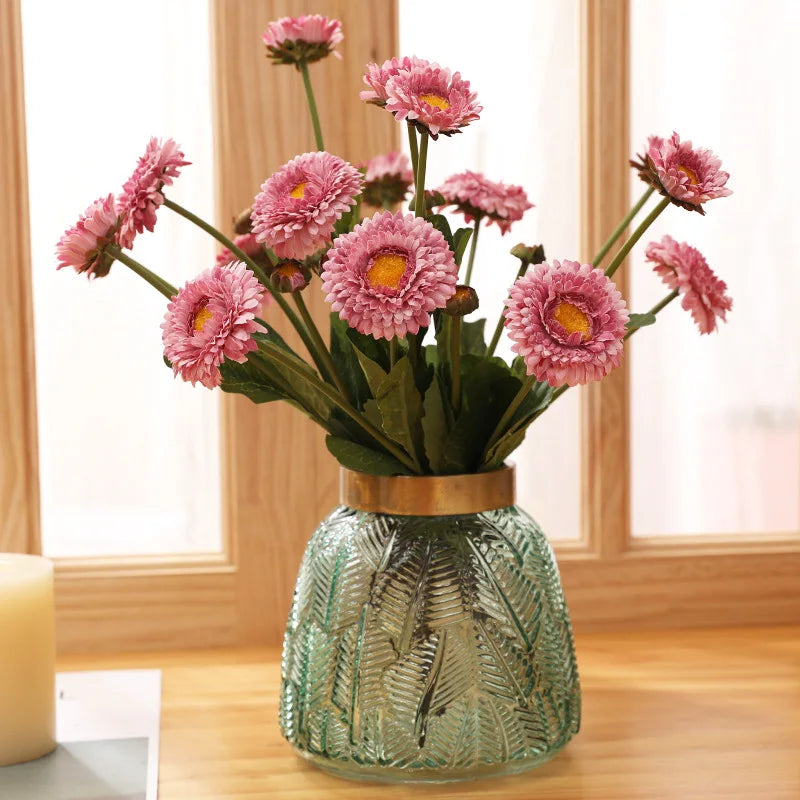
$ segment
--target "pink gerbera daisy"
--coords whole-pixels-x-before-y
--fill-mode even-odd
[[[515,282],[505,303],[505,325],[514,344],[512,350],[524,358],[528,374],[553,386],[582,384],[601,379],[620,363],[623,351],[623,341],[629,316],[624,300],[614,284],[600,269],[573,261],[555,261],[551,264],[544,262],[532,267]]]
[[[679,291],[682,296],[682,307],[690,312],[701,333],[708,334],[717,328],[717,318],[725,321],[727,312],[732,309],[732,299],[728,296],[726,283],[715,275],[700,252],[695,248],[684,242],[678,242],[666,234],[660,242],[651,242],[646,248],[646,259],[653,264],[655,271],[670,288]]]
[[[440,133],[447,135],[458,133],[460,129],[479,118],[482,107],[477,101],[477,94],[471,91],[469,82],[461,79],[460,73],[454,72],[435,64],[414,65],[407,69],[401,69],[386,82],[385,91],[387,96],[386,109],[394,114],[397,120],[407,120],[436,139]]]
[[[631,160],[630,164],[637,169],[641,179],[654,187],[663,195],[681,207],[704,214],[701,205],[709,200],[730,195],[732,191],[725,186],[730,174],[721,169],[721,161],[710,150],[702,148],[693,149],[691,141],[681,142],[678,134],[673,132],[672,138],[666,139],[656,136],[649,137],[645,156],[637,156],[638,160]]]
[[[510,230],[512,223],[521,219],[525,211],[534,206],[529,201],[524,189],[520,186],[491,181],[480,173],[468,170],[449,177],[436,191],[443,196],[445,202],[437,205],[443,206],[453,205],[463,214],[467,222],[485,218],[499,226],[503,235]]]
[[[227,359],[244,363],[248,352],[258,348],[252,334],[266,330],[255,319],[262,302],[264,288],[242,262],[236,262],[223,266],[216,266],[188,282],[170,302],[162,326],[165,357],[171,362],[174,374],[194,383],[199,382],[210,389],[221,383],[220,365]]]
[[[430,311],[443,307],[456,290],[458,267],[442,234],[428,222],[413,216],[384,212],[364,221],[350,233],[339,236],[329,254],[322,273],[323,288],[332,307],[353,328],[376,339],[402,337],[430,324]]]
[[[338,58],[342,56],[333,49],[344,39],[340,21],[317,14],[294,17],[285,17],[270,23],[262,37],[270,58],[276,63],[298,65],[302,62],[311,63],[319,60],[332,53]]]
[[[255,260],[260,258],[265,255],[263,246],[258,242],[252,233],[236,235],[233,240],[233,244],[243,251],[248,257]],[[228,263],[239,260],[227,247],[223,247],[216,259],[216,266],[224,266]]]
[[[57,269],[71,267],[80,273],[86,272],[89,278],[103,277],[108,274],[115,257],[105,251],[109,244],[116,243],[118,228],[118,217],[113,193],[105,198],[100,198],[90,205],[74,226],[66,230],[57,243],[56,252],[58,263]]]
[[[414,176],[408,156],[398,150],[387,154],[376,156],[369,161],[366,166],[364,201],[370,205],[377,207],[392,206],[404,200],[414,181]]]
[[[401,58],[396,57],[385,61],[380,66],[374,62],[367,65],[367,70],[363,77],[363,81],[370,88],[360,92],[360,97],[363,101],[377,105],[384,106],[388,98],[386,87],[387,82],[400,71],[431,66],[431,62],[414,56],[405,56]]]
[[[150,231],[154,230],[157,209],[164,202],[163,187],[172,184],[174,178],[179,176],[179,168],[191,164],[184,160],[184,154],[172,138],[163,142],[152,136],[132,175],[124,185],[117,207],[121,217],[120,245],[130,249],[137,233],[141,233],[145,228]]]
[[[352,206],[363,187],[363,178],[358,170],[340,158],[325,152],[313,152],[298,156],[282,167],[263,184],[260,193],[255,199],[252,215],[253,231],[258,241],[273,249],[279,257],[301,260],[318,250],[330,241],[335,222]]]

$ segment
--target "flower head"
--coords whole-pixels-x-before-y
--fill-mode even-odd
[[[660,242],[651,242],[646,249],[646,259],[653,264],[655,271],[670,288],[679,290],[682,297],[682,307],[690,312],[701,333],[708,334],[716,329],[718,318],[725,321],[726,313],[732,309],[732,299],[728,296],[726,283],[715,275],[700,252],[695,248],[684,242],[678,242],[666,234]]]
[[[443,308],[455,291],[459,269],[442,234],[428,222],[413,216],[384,212],[362,222],[351,233],[338,236],[322,271],[323,288],[332,307],[353,328],[376,339],[404,336],[430,324],[430,312],[437,308]]]
[[[179,176],[180,168],[191,163],[184,160],[184,154],[172,138],[162,142],[153,136],[148,144],[144,155],[140,158],[132,175],[124,185],[122,193],[118,199],[117,209],[121,217],[120,241],[121,247],[130,248],[136,235],[146,229],[153,232],[156,221],[156,211],[164,201],[162,190],[165,185],[171,185],[174,178]]]
[[[410,161],[404,153],[396,151],[384,155],[374,156],[366,165],[364,201],[374,207],[392,206],[404,200],[414,181],[414,177]]]
[[[312,63],[326,57],[332,52],[338,59],[342,56],[333,49],[344,39],[340,21],[317,14],[294,17],[284,17],[269,24],[262,37],[269,57],[277,64],[289,64]]]
[[[460,317],[465,316],[475,311],[479,306],[479,299],[477,293],[474,288],[464,285],[457,285],[455,292],[448,300],[444,309],[444,313],[450,316]]]
[[[612,281],[599,269],[573,261],[553,261],[552,265],[545,262],[532,267],[515,282],[505,303],[505,326],[514,343],[512,349],[525,359],[528,374],[555,387],[566,383],[571,386],[601,379],[620,363],[623,351],[623,341],[629,316],[624,300]]]
[[[681,142],[678,134],[674,132],[668,140],[657,136],[649,136],[646,154],[630,162],[637,170],[641,179],[655,188],[664,196],[670,198],[672,202],[684,208],[704,214],[701,205],[709,200],[730,195],[732,191],[724,186],[731,175],[721,169],[721,160],[708,149],[700,148],[694,149],[690,141]]]
[[[269,271],[269,279],[274,289],[282,293],[292,293],[304,289],[310,281],[311,277],[311,270],[302,263],[294,260],[287,260],[278,264]]]
[[[477,101],[477,93],[470,91],[470,82],[462,80],[460,74],[433,63],[412,65],[409,69],[401,69],[385,83],[386,109],[394,114],[397,121],[407,120],[436,139],[440,133],[450,135],[457,133],[471,122],[478,120],[483,107]]]
[[[337,220],[352,206],[363,187],[363,180],[359,171],[340,158],[325,152],[313,152],[298,156],[283,166],[262,185],[260,194],[255,198],[252,215],[253,231],[258,241],[273,249],[279,257],[302,260],[328,243]]]
[[[414,56],[405,56],[401,58],[394,58],[387,60],[380,65],[373,63],[367,64],[367,70],[363,77],[363,81],[370,88],[360,92],[360,97],[363,101],[384,107],[388,99],[386,88],[388,81],[402,70],[409,70],[413,68],[422,68],[431,66],[431,62]]]
[[[80,273],[86,272],[89,279],[107,275],[114,260],[113,256],[105,252],[105,248],[112,243],[116,243],[118,228],[118,217],[113,193],[104,198],[100,198],[89,206],[74,226],[66,230],[57,243],[56,250],[58,261],[57,269],[71,267]]]
[[[165,357],[171,362],[174,374],[194,384],[198,382],[211,389],[221,383],[220,365],[227,359],[244,363],[248,352],[258,348],[251,334],[265,329],[254,319],[261,305],[264,288],[242,262],[235,262],[224,266],[216,266],[188,282],[171,301],[161,327]]]
[[[454,205],[458,211],[464,214],[465,219],[468,223],[476,219],[487,218],[489,223],[495,222],[504,234],[510,230],[512,223],[521,219],[525,211],[534,206],[529,202],[524,189],[520,186],[491,181],[480,173],[468,170],[451,176],[440,186],[436,189],[444,199],[442,206]]]

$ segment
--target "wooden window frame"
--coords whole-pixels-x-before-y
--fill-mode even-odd
[[[257,408],[243,398],[225,396],[222,403],[223,552],[185,557],[58,559],[56,567],[59,646],[64,651],[152,649],[280,642],[299,560],[311,530],[337,502],[337,467],[325,450],[321,431],[294,410],[279,403]],[[582,536],[579,541],[554,543],[573,619],[578,629],[693,626],[715,624],[796,622],[800,615],[800,538],[788,535],[632,538],[630,529],[628,365],[586,390],[582,404],[583,448]],[[254,0],[246,3],[212,0],[217,219],[224,226],[251,201],[260,178],[295,154],[299,141],[314,141],[296,74],[289,68],[270,68],[257,45],[258,33],[267,21],[286,14],[319,12],[342,19],[347,33],[343,62],[312,70],[328,148],[354,161],[399,146],[399,130],[389,117],[360,102],[357,93],[363,64],[397,52],[397,1],[366,4],[359,0]],[[0,86],[7,101],[0,111],[0,271],[12,302],[6,305],[0,363],[5,380],[0,387],[0,551],[40,552],[40,533],[33,337],[19,0],[0,3]],[[582,254],[587,259],[629,207],[629,0],[581,0]],[[329,312],[321,295],[311,294],[309,305],[322,322]],[[276,313],[271,321],[297,345]],[[616,274],[623,293],[628,289],[625,269]]]

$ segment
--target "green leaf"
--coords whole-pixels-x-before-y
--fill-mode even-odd
[[[372,449],[351,441],[328,434],[326,438],[326,446],[331,453],[341,464],[349,469],[370,474],[388,476],[410,474],[403,464],[390,455]]]
[[[522,381],[524,381],[527,376],[527,367],[524,358],[521,356],[517,356],[512,360],[511,369],[512,373]]]
[[[504,462],[507,457],[523,443],[527,433],[528,425],[515,430],[511,431],[500,439],[489,451],[485,460],[485,466],[481,468],[481,471],[486,471],[497,468]]]
[[[473,233],[473,228],[462,228],[457,230],[453,236],[454,248],[453,248],[455,263],[460,266],[468,243]]]
[[[479,356],[485,356],[487,350],[487,346],[485,340],[485,328],[486,318],[473,321],[462,320],[461,339],[461,351],[465,354],[471,354]]]
[[[444,449],[448,432],[448,426],[442,394],[442,387],[438,377],[434,379],[425,394],[423,405],[424,413],[422,421],[425,453],[432,471],[437,474],[444,471]]]
[[[529,393],[520,405],[510,421],[509,428],[515,427],[516,423],[526,419],[536,414],[546,407],[552,400],[553,389],[548,383],[536,381]]]
[[[387,341],[383,339],[377,340],[371,336],[363,334],[353,328],[348,328],[346,334],[356,350],[378,364],[385,372],[389,372],[389,362],[388,345]]]
[[[408,358],[404,357],[397,361],[389,374],[385,376],[377,389],[375,400],[380,411],[383,430],[391,439],[401,445],[409,454],[417,465],[420,465],[421,457],[424,451],[422,425],[423,407],[421,398],[415,384],[412,366]]]
[[[629,321],[626,326],[628,331],[636,330],[636,329],[654,324],[656,321],[656,315],[649,313],[639,314],[631,313]]]
[[[356,350],[355,353],[363,374],[364,375],[372,396],[376,397],[380,387],[387,375],[386,371],[376,362],[371,359],[359,350]]]
[[[453,236],[450,225],[446,217],[440,214],[434,214],[427,218],[427,221],[431,223],[434,227],[442,233],[450,249],[455,253],[456,249]]]
[[[356,408],[362,408],[364,403],[371,395],[365,375],[362,369],[354,347],[347,333],[350,328],[346,321],[342,320],[336,312],[331,312],[330,317],[330,333],[331,353],[336,369],[344,384],[351,402]]]

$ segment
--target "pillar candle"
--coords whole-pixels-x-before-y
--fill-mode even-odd
[[[53,565],[47,559],[35,556],[0,553],[0,767],[39,758],[55,748],[55,655]]]

